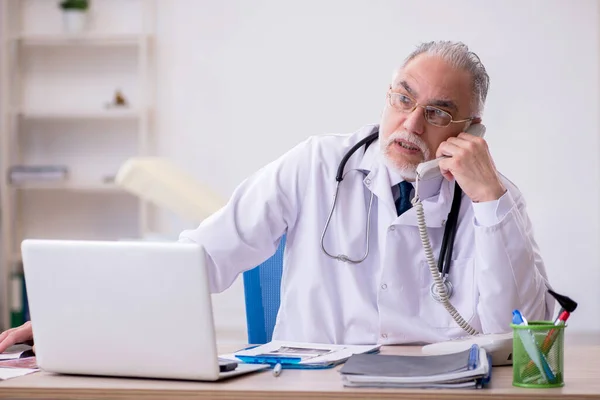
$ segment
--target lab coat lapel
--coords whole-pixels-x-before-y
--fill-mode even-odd
[[[371,144],[360,161],[357,169],[361,170],[368,174],[363,180],[365,187],[373,193],[376,197],[380,208],[385,207],[394,217],[396,214],[396,210],[392,192],[391,185],[388,174],[381,157],[379,139]]]
[[[365,183],[367,186],[374,194],[377,198],[379,207],[385,207],[394,217],[397,213],[395,205],[391,186],[387,172],[380,163],[377,163],[365,179]]]

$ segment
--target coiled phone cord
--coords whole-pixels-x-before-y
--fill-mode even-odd
[[[427,231],[424,212],[422,203],[418,196],[418,177],[416,178],[415,195],[412,201],[414,207],[416,211],[419,233],[425,253],[428,265],[439,297],[439,301],[445,308],[459,326],[464,330],[471,335],[476,335],[480,333],[475,329],[465,320],[451,303],[448,294],[446,287],[437,266]]]

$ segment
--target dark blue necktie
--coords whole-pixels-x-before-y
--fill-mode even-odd
[[[400,190],[400,194],[399,198],[395,202],[396,207],[398,216],[402,215],[406,211],[412,207],[410,195],[413,188],[412,184],[406,181],[402,181],[398,186]]]

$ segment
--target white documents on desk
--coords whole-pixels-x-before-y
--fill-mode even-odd
[[[0,370],[0,380],[7,380],[13,378],[22,376],[33,373],[38,371],[40,369],[18,368],[11,368],[1,367]]]
[[[29,374],[38,371],[36,360],[33,352],[29,349],[24,351],[18,350],[13,350],[21,346],[17,345],[12,348],[8,352],[0,354],[0,380],[5,380]]]
[[[494,334],[484,334],[471,336],[467,336],[427,345],[422,348],[422,353],[429,355],[439,355],[453,353],[468,349],[474,344],[485,349],[487,354],[491,355],[493,366],[512,365],[513,339],[513,332]]]
[[[24,355],[25,351],[21,351],[17,352],[1,353],[0,354],[0,361],[11,360],[18,359],[22,357]]]
[[[262,345],[230,354],[222,355],[219,357],[233,360],[245,362],[267,363],[274,364],[278,363],[283,364],[283,368],[310,369],[314,369],[329,368],[340,364],[344,362],[354,354],[374,353],[379,351],[380,345],[343,345],[282,341],[275,340]],[[297,362],[284,362],[290,358],[301,359]]]

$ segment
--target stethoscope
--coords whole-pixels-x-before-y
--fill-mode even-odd
[[[365,251],[361,258],[357,259],[353,259],[344,254],[333,255],[326,250],[324,243],[325,236],[335,209],[340,185],[344,178],[343,174],[345,166],[350,157],[361,147],[365,145],[365,149],[379,137],[379,131],[377,127],[373,132],[354,145],[343,157],[338,167],[336,175],[336,188],[331,209],[321,236],[321,246],[324,253],[331,258],[344,262],[354,264],[358,264],[365,260],[369,253],[369,242],[371,213],[374,195],[371,190],[367,214],[365,242]],[[458,217],[462,194],[462,189],[456,184],[450,212],[446,221],[442,243],[438,260],[438,270],[445,286],[448,299],[453,295],[453,286],[448,278],[453,248],[458,222]],[[434,282],[430,288],[430,293],[433,299],[439,302],[442,302]]]

